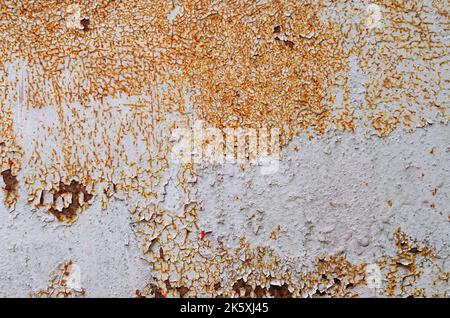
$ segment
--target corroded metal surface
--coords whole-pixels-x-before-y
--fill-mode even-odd
[[[301,173],[300,164],[318,171],[309,181],[320,185],[328,167],[313,164],[319,159],[300,159],[307,146],[330,140],[321,150],[331,154],[341,140],[359,139],[363,153],[374,147],[401,157],[403,149],[395,144],[383,149],[385,139],[412,135],[406,153],[422,142],[419,130],[435,127],[429,134],[444,135],[423,161],[427,174],[448,176],[448,96],[448,4],[444,1],[309,1],[305,0],[213,1],[100,0],[96,1],[3,1],[0,5],[0,170],[4,185],[4,213],[32,219],[28,225],[53,223],[62,225],[57,231],[68,231],[99,208],[107,213],[122,208],[129,218],[130,232],[142,250],[127,257],[142,258],[148,269],[140,274],[143,282],[134,288],[136,296],[346,297],[359,296],[448,296],[448,203],[448,181],[428,180],[433,198],[425,197],[418,186],[411,192],[434,211],[423,231],[432,231],[435,223],[442,224],[429,247],[426,234],[410,226],[415,215],[402,212],[410,202],[396,205],[403,197],[396,192],[383,196],[386,183],[377,176],[366,176],[362,167],[352,167],[341,183],[351,189],[364,187],[354,175],[363,174],[364,183],[375,183],[374,191],[385,200],[385,209],[399,209],[400,216],[382,233],[384,242],[374,246],[360,238],[348,238],[361,248],[376,250],[370,260],[347,258],[355,250],[347,246],[339,251],[312,243],[302,256],[276,248],[283,239],[311,235],[285,229],[286,220],[279,213],[268,230],[264,228],[264,212],[253,201],[264,200],[267,191],[282,199],[289,188],[288,210],[314,214],[325,209],[313,199],[304,198],[305,204],[291,199],[299,182],[292,174]],[[197,127],[198,123],[220,135],[234,129],[248,134],[239,141],[249,153],[233,169],[209,159],[178,162],[172,154],[180,142],[177,130]],[[241,177],[247,185],[258,180],[253,173],[257,159],[269,154],[262,151],[262,131],[280,131],[281,158],[276,158],[277,165],[261,172],[283,176],[257,188],[246,187],[242,194],[234,191]],[[359,218],[353,204],[365,198],[356,192],[338,205],[344,225],[328,227],[308,223],[307,217],[286,214],[293,222],[305,219],[304,233],[310,233],[314,227],[321,228],[322,234],[338,233]],[[51,277],[49,287],[35,291],[34,296],[84,296],[85,290],[71,292],[63,278]],[[194,156],[207,152],[213,141],[193,133]],[[399,187],[408,183],[410,171],[400,167],[393,178]],[[229,224],[251,229],[253,238],[221,225],[229,215]],[[407,226],[425,244],[411,243],[402,228]],[[227,178],[234,179],[217,194],[213,184]],[[330,184],[339,184],[339,168],[331,167]],[[257,152],[252,160],[250,132],[259,138],[254,146]],[[343,153],[353,155],[360,145],[350,144]],[[220,214],[216,225],[211,219],[222,208],[230,209]],[[384,217],[374,209],[370,216],[379,221]],[[72,265],[66,256],[59,263],[67,261],[62,272]],[[233,144],[230,156],[240,158]],[[332,162],[341,162],[343,158],[333,154]],[[332,198],[324,201],[337,210]],[[368,155],[361,162],[377,161]],[[7,273],[10,263],[0,269]],[[372,274],[377,282],[369,283]],[[210,174],[215,181],[208,184]]]

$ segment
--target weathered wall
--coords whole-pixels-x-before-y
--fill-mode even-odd
[[[225,1],[79,1],[5,1],[1,4],[0,37],[0,168],[2,185],[0,219],[0,295],[25,297],[190,296],[348,297],[353,296],[449,296],[449,228],[450,132],[448,108],[448,4],[444,1]],[[226,129],[241,129],[258,137],[253,158],[251,137],[235,137],[248,150],[241,159],[228,144]],[[263,132],[268,130],[275,141],[275,128],[280,134],[280,154],[274,146],[265,153]],[[231,149],[238,162],[221,162],[220,150]],[[180,147],[186,152],[186,143],[194,148],[193,160],[180,160]],[[208,150],[212,145],[219,146],[212,157]]]

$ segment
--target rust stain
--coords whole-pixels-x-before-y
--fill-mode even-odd
[[[401,1],[381,0],[373,2],[385,8],[384,28],[372,29],[361,23],[350,26],[340,21],[365,14],[358,7],[344,1],[309,1],[287,0],[264,3],[252,2],[177,1],[183,12],[172,20],[168,19],[174,8],[170,1],[143,0],[113,1],[77,1],[79,7],[67,10],[72,1],[47,0],[0,4],[0,31],[8,41],[0,41],[0,163],[9,205],[13,205],[18,187],[16,176],[25,164],[28,172],[23,177],[29,202],[38,207],[44,207],[61,222],[72,223],[100,192],[104,209],[110,199],[137,196],[149,204],[131,211],[137,233],[144,241],[142,252],[158,277],[157,286],[146,286],[145,290],[135,292],[138,297],[193,296],[208,294],[215,296],[319,297],[328,296],[357,297],[356,287],[364,284],[364,264],[352,264],[339,256],[328,256],[318,260],[314,271],[305,274],[281,269],[281,257],[271,249],[251,246],[243,237],[238,250],[225,249],[220,243],[204,237],[197,224],[198,205],[186,204],[182,214],[165,210],[155,204],[163,196],[164,176],[169,168],[170,145],[166,138],[174,128],[202,119],[211,125],[223,129],[229,127],[278,127],[282,129],[284,144],[305,131],[311,138],[322,135],[333,129],[353,132],[361,125],[383,138],[400,126],[412,129],[433,123],[426,115],[428,111],[435,111],[445,118],[448,107],[439,94],[444,88],[442,69],[447,51],[446,43],[425,23],[410,22],[420,16],[421,2],[416,0]],[[422,259],[433,260],[433,255],[427,249],[411,244],[400,231],[396,234],[398,255],[381,263],[387,271],[388,295],[424,295],[422,290],[410,290],[401,284],[406,277],[412,277],[413,284],[421,273]],[[24,113],[31,110],[54,110],[56,126],[44,122],[34,131],[42,138],[31,143],[26,163],[15,132],[14,106],[19,104]],[[349,61],[350,56],[356,57],[367,82],[364,100],[361,104],[351,103]],[[177,176],[178,188],[189,197],[195,168],[186,164]],[[37,293],[46,296],[71,296],[64,288],[64,281],[57,278],[56,283],[63,290],[51,288]],[[24,63],[23,86],[9,71],[18,60]],[[324,19],[322,15],[329,13],[329,3],[340,6],[340,19]],[[437,17],[448,19],[444,3],[437,2]],[[336,105],[335,89],[344,91],[342,104]],[[182,277],[174,283],[167,279],[172,270]],[[122,105],[116,106],[119,98],[131,99]],[[75,18],[75,27],[68,27],[68,20]],[[10,88],[21,86],[21,95]],[[382,104],[390,105],[391,109],[383,109]]]
[[[15,197],[17,194],[18,186],[18,182],[17,177],[13,175],[11,170],[9,168],[8,170],[2,171],[1,174],[3,178],[3,180],[5,184],[4,190],[6,191],[6,195],[5,202],[6,204],[10,199],[11,197]]]
[[[261,286],[257,286],[254,288],[250,285],[245,283],[245,282],[241,277],[237,282],[233,284],[232,288],[236,293],[237,296],[242,297],[252,297],[250,296],[261,298],[270,296],[274,298],[292,298],[292,294],[289,290],[288,286],[286,283],[281,286],[275,286],[273,285],[268,288],[262,288]]]
[[[16,176],[24,163],[31,172],[24,176],[29,201],[36,203],[42,190],[76,178],[93,193],[99,184],[113,183],[118,187],[115,193],[134,194],[148,198],[157,198],[159,182],[167,168],[170,149],[165,137],[175,128],[201,118],[217,128],[238,127],[281,127],[283,145],[303,132],[320,137],[333,129],[353,132],[362,125],[384,138],[401,124],[408,129],[431,124],[425,113],[435,110],[445,118],[447,109],[438,92],[444,90],[441,70],[446,47],[439,35],[425,23],[411,23],[421,9],[420,1],[373,1],[383,9],[383,28],[368,28],[364,22],[365,12],[354,4],[336,1],[330,3],[339,10],[339,19],[329,18],[332,10],[328,1],[273,1],[264,3],[222,2],[205,1],[200,5],[191,1],[176,1],[181,12],[172,19],[167,18],[175,9],[171,2],[132,0],[127,2],[99,0],[92,1],[32,1],[20,5],[2,3],[0,32],[9,40],[0,43],[0,88],[2,103],[0,127],[7,145],[17,147],[12,108],[18,100],[22,110],[55,108],[62,131],[50,125],[36,129],[45,137],[31,146],[31,159],[25,163],[21,162],[22,154],[13,155],[11,150],[2,160],[2,171],[8,169],[7,160],[14,161],[13,172]],[[364,103],[351,103],[349,59],[355,56],[368,82]],[[15,61],[27,62],[21,83],[18,78],[12,79],[7,66]],[[130,101],[119,107],[110,100],[124,97],[139,97],[139,101]],[[435,5],[438,18],[446,19],[442,2]],[[335,89],[343,91],[342,105],[336,105]],[[360,17],[362,22],[349,25],[341,21],[350,21],[352,17]],[[9,88],[21,85],[20,99]],[[396,66],[401,62],[416,71],[410,72]],[[101,198],[105,208],[110,196]],[[391,110],[382,108],[385,104],[393,106]],[[134,151],[138,152],[138,160],[131,155]],[[401,29],[403,34],[397,35],[395,29]],[[397,103],[400,94],[405,101]],[[429,69],[436,76],[428,77]],[[110,126],[118,128],[111,133]]]
[[[93,195],[87,192],[86,187],[73,179],[70,184],[65,184],[61,182],[58,189],[55,192],[51,194],[52,200],[50,204],[49,212],[56,217],[58,221],[70,224],[74,222],[78,216],[79,213],[83,211],[90,202],[93,197]],[[45,192],[41,193],[40,203],[41,207],[44,203],[44,198]]]
[[[200,8],[193,4],[183,4],[186,16],[204,16],[192,25],[190,19],[184,19],[175,25],[176,34],[181,33],[185,30],[192,31],[187,34],[191,49],[182,52],[186,61],[183,65],[189,75],[188,80],[192,86],[201,88],[194,101],[200,118],[219,128],[234,127],[277,127],[284,130],[285,139],[292,138],[297,130],[312,130],[322,135],[330,124],[328,107],[324,102],[327,89],[336,84],[335,78],[338,72],[345,70],[347,66],[345,55],[342,49],[342,34],[338,25],[331,23],[325,23],[319,18],[320,12],[325,7],[320,3],[289,1],[272,2],[262,5],[235,3],[222,3],[212,10],[208,5]]]
[[[189,290],[189,297],[209,296],[216,297],[315,297],[325,296],[353,297],[358,295],[354,290],[357,286],[365,285],[365,264],[352,265],[342,257],[335,256],[325,257],[318,260],[314,271],[307,273],[297,272],[296,268],[282,268],[282,258],[274,251],[268,248],[251,246],[245,238],[241,238],[240,245],[236,250],[226,248],[213,240],[197,240],[201,231],[196,224],[196,209],[193,205],[181,216],[154,206],[150,209],[139,209],[132,212],[136,233],[144,239],[142,250],[146,260],[150,263],[156,280],[141,290],[141,294],[151,297],[179,297],[185,291]],[[182,276],[178,280],[168,282],[168,278],[173,271]],[[164,258],[159,253],[164,246]]]
[[[395,242],[397,249],[396,255],[390,258],[383,258],[379,261],[380,267],[384,269],[387,282],[385,291],[388,296],[413,297],[427,297],[425,290],[416,287],[419,279],[425,274],[424,267],[427,263],[434,264],[436,260],[436,253],[426,246],[420,244],[414,240],[409,239],[407,234],[402,232],[400,228],[395,233]],[[439,281],[444,277],[448,277],[449,273],[438,267],[438,274],[435,278],[435,283]],[[447,297],[445,293],[439,297]]]
[[[88,31],[89,29],[90,24],[90,20],[86,18],[84,18],[80,20],[80,23],[84,31]]]
[[[259,247],[252,249],[243,237],[240,246],[237,250],[219,249],[212,260],[200,255],[215,247],[205,243],[195,248],[189,243],[180,246],[158,239],[153,244],[171,246],[171,262],[151,257],[152,249],[144,253],[152,263],[157,276],[166,277],[172,266],[177,266],[178,260],[186,264],[180,272],[181,279],[171,282],[167,280],[159,281],[144,288],[140,293],[149,297],[183,297],[187,291],[190,297],[206,296],[213,297],[243,297],[258,298],[271,297],[278,298],[301,297],[358,297],[360,287],[367,287],[366,264],[352,264],[343,257],[334,255],[318,258],[314,269],[309,272],[297,272],[294,267],[281,266],[282,262],[281,257],[272,251]],[[417,297],[446,297],[446,291],[442,294],[427,295],[425,290],[417,287],[419,279],[425,275],[431,275],[424,272],[424,265],[428,262],[435,264],[436,257],[434,252],[428,247],[410,241],[405,233],[398,229],[395,234],[396,254],[381,257],[378,262],[381,270],[382,280],[387,282],[383,287],[386,296]],[[450,274],[439,268],[438,272],[426,278],[434,280],[434,284],[448,284]],[[191,246],[188,254],[193,256],[182,260],[177,257],[177,252],[186,253],[186,246]],[[193,270],[197,277],[188,279],[186,275]],[[235,267],[236,271],[227,271],[227,267]],[[239,255],[243,250],[246,256]]]

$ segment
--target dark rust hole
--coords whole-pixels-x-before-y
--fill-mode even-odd
[[[3,178],[3,180],[5,184],[5,190],[10,193],[16,191],[18,185],[18,181],[16,177],[16,176],[13,175],[11,169],[10,169],[3,171],[1,174]]]
[[[286,44],[284,45],[286,45],[290,48],[294,48],[295,45],[294,42],[287,40],[283,42]]]
[[[66,193],[72,193],[72,201],[68,207],[64,208],[61,212],[54,208],[50,208],[49,212],[57,217],[59,221],[73,221],[75,218],[78,212],[82,207],[79,201],[80,194],[82,193],[84,197],[84,203],[88,203],[93,197],[93,195],[87,192],[86,187],[74,180],[72,180],[69,186],[61,182],[59,186],[59,191],[52,196],[55,203],[59,197]]]
[[[84,31],[88,31],[89,29],[90,24],[90,20],[86,18],[83,18],[80,22],[80,23],[82,26]]]

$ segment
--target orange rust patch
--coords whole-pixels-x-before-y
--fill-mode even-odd
[[[425,290],[416,287],[418,279],[424,274],[424,267],[427,262],[432,263],[436,260],[436,255],[431,249],[418,243],[414,240],[409,239],[407,235],[399,227],[395,233],[395,237],[397,252],[395,256],[389,259],[385,258],[381,259],[379,263],[381,268],[385,269],[386,272],[385,277],[387,281],[385,292],[388,296],[415,297],[426,297]],[[449,275],[449,272],[444,272],[441,268],[437,268],[439,272],[433,283],[435,284],[443,278]]]
[[[323,7],[319,4],[304,3],[300,1],[275,1],[260,6],[240,2],[220,4],[213,10],[207,6],[203,7],[193,4],[185,4],[185,14],[192,17],[203,17],[193,26],[187,18],[174,25],[175,33],[183,35],[190,45],[190,49],[183,52],[185,59],[184,67],[191,85],[199,90],[195,103],[199,116],[217,128],[232,127],[276,127],[285,129],[291,136],[294,130],[311,128],[317,132],[323,133],[329,124],[329,109],[322,102],[329,87],[333,85],[336,74],[346,68],[345,55],[341,49],[341,40],[339,28],[331,23],[324,23],[319,16]],[[187,28],[192,32],[186,33]]]
[[[62,265],[53,273],[50,276],[48,285],[44,288],[30,294],[30,297],[35,298],[73,298],[84,297],[86,294],[86,290],[82,289],[78,291],[76,290],[70,289],[67,282],[71,274],[72,268],[74,265],[73,261],[69,260]]]
[[[85,18],[81,20],[80,23],[83,28],[84,31],[88,31],[89,30],[90,20],[86,18]]]
[[[31,194],[43,200],[41,190],[77,175],[79,183],[59,183],[59,190],[52,194],[54,204],[66,194],[72,197],[71,203],[61,208],[51,207],[50,212],[63,222],[71,223],[84,206],[76,199],[83,195],[85,203],[92,198],[86,189],[100,182],[111,182],[113,171],[120,175],[112,190],[135,191],[137,195],[157,199],[159,194],[154,190],[168,165],[167,135],[176,124],[157,125],[169,116],[179,116],[186,122],[188,110],[183,102],[186,84],[191,95],[195,115],[220,128],[233,126],[248,127],[273,126],[283,128],[287,137],[305,130],[323,133],[332,122],[340,130],[355,131],[355,111],[360,105],[351,106],[334,119],[326,96],[337,75],[347,76],[347,50],[342,50],[342,43],[351,37],[342,36],[341,28],[349,25],[321,21],[319,15],[325,4],[320,2],[285,0],[266,3],[249,2],[177,1],[183,12],[171,22],[167,17],[174,9],[172,2],[152,0],[107,1],[78,1],[83,15],[88,13],[89,19],[79,20],[85,32],[66,28],[64,11],[72,1],[44,0],[0,5],[0,32],[6,40],[0,42],[0,58],[1,134],[9,148],[15,145],[11,106],[17,104],[10,80],[5,64],[20,60],[26,64],[26,90],[22,92],[23,109],[56,107],[62,131],[51,126],[42,128],[48,142],[64,133],[61,149],[46,149],[41,140],[36,141],[29,163],[33,175],[24,178]],[[346,31],[357,34],[351,50],[360,57],[361,67],[368,78],[365,119],[379,136],[386,137],[405,119],[412,117],[416,105],[445,111],[447,107],[439,102],[441,58],[447,47],[425,23],[406,22],[421,10],[420,0],[398,1],[385,0],[376,2],[386,6],[389,24],[383,29],[367,31],[362,25]],[[247,285],[258,283],[252,292],[256,294],[286,295],[287,281],[296,278],[281,270],[277,253],[241,242],[245,262],[233,251],[223,250],[219,256],[209,240],[198,239],[197,210],[186,211],[182,217],[163,210],[145,215],[139,232],[145,239],[145,254],[163,284],[169,271],[188,268],[200,276],[190,280],[184,270],[181,277],[185,281],[172,284],[170,292],[182,292],[189,287],[189,295],[197,295],[210,286],[217,286],[224,294],[235,295],[232,287],[219,284],[219,278],[226,274],[231,282],[239,282],[249,269],[257,269],[243,287],[247,295]],[[301,277],[304,287],[295,287],[294,295],[353,297],[352,288],[360,284],[363,265],[353,265],[337,257],[318,262],[316,272]],[[105,98],[150,95],[146,101],[133,103],[132,114],[121,122],[119,132],[110,139],[110,126],[118,112],[112,111]],[[15,164],[11,174],[16,174],[20,166],[11,149],[1,158],[2,170]],[[145,148],[139,159],[129,158],[125,144],[136,149]],[[399,105],[389,112],[378,109],[382,101]],[[398,70],[398,61],[411,66],[415,72]],[[203,249],[213,251],[214,259],[202,257]],[[155,295],[162,295],[169,286],[156,287]],[[426,75],[435,70],[431,78],[418,78],[417,74]],[[237,263],[236,274],[226,271]],[[271,287],[270,278],[282,287]],[[94,151],[84,147],[92,141]],[[186,191],[186,182],[180,180],[180,186]],[[407,101],[399,103],[399,96],[404,96]],[[87,124],[92,117],[94,121],[93,128]],[[74,103],[82,104],[80,108],[71,108]],[[267,277],[272,270],[277,277]],[[48,151],[54,156],[41,156]],[[323,282],[332,287],[320,287]],[[176,232],[180,241],[173,240]],[[124,124],[131,118],[133,124]]]
[[[289,263],[288,258],[284,260],[275,250],[266,247],[252,246],[245,238],[241,238],[239,246],[235,249],[226,248],[220,240],[215,243],[214,236],[207,240],[198,240],[197,233],[201,231],[196,223],[196,207],[187,208],[184,215],[173,214],[156,206],[149,209],[137,209],[131,213],[135,219],[134,228],[137,234],[144,238],[142,249],[145,258],[151,265],[155,283],[149,284],[143,290],[141,294],[152,297],[179,297],[184,289],[189,289],[189,297],[204,295],[214,297],[358,297],[362,287],[367,288],[366,263],[352,264],[342,256],[334,255],[318,258],[312,271],[302,272],[294,265],[287,268],[283,264]],[[396,234],[397,254],[384,256],[378,263],[386,284],[385,295],[419,295],[424,292],[416,288],[418,280],[424,273],[423,268],[426,261],[435,262],[434,254],[429,248],[410,243],[406,235],[399,230]],[[441,270],[431,278],[444,284],[449,274]],[[171,272],[181,273],[179,279],[169,282],[168,278]],[[411,284],[404,285],[404,279],[411,280]],[[161,257],[161,247],[164,247],[164,257]]]

